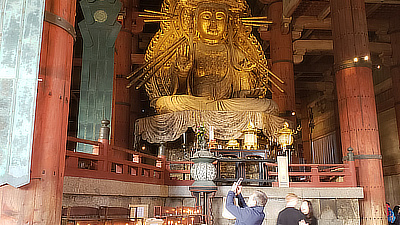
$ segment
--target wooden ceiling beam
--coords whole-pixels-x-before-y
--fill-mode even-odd
[[[317,16],[301,16],[294,19],[293,26],[294,30],[300,31],[305,29],[326,30],[331,30],[331,19],[329,18],[319,20]],[[383,20],[369,19],[367,20],[368,26],[368,30],[371,31],[388,30],[389,26],[388,20]]]
[[[303,57],[306,53],[319,52],[317,53],[323,52],[332,53],[333,49],[333,40],[297,40],[293,42],[293,49],[294,57],[293,55],[294,62],[295,64],[299,64],[303,61]],[[370,42],[369,44],[369,48],[371,53],[376,53],[381,54],[383,53],[390,54],[392,50],[391,48],[391,44],[387,43]]]
[[[324,20],[330,13],[330,4],[328,4],[321,12],[318,16],[317,15],[318,20]]]
[[[333,49],[333,41],[331,40],[297,40],[293,42],[293,56],[294,64],[298,64],[302,62],[303,60],[303,56],[308,52],[319,51],[317,52],[326,51],[332,51]]]
[[[312,29],[308,30],[303,33],[302,34],[301,39],[306,39],[311,35],[314,30],[310,30]]]
[[[376,4],[372,6],[367,8],[366,6],[366,16],[367,18],[373,14],[382,4],[383,3],[379,3],[377,4]]]
[[[326,19],[320,20],[315,16],[300,16],[295,19],[293,24],[294,30],[312,29],[316,29],[331,30],[331,22],[330,18]]]
[[[400,4],[400,1],[398,0],[365,0],[365,3],[370,3],[385,4]]]
[[[294,12],[301,2],[301,0],[284,0],[283,3],[283,16],[289,18],[287,17],[291,17]]]

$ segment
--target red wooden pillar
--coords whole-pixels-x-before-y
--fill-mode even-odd
[[[311,142],[311,136],[312,134],[310,128],[309,110],[307,107],[307,103],[306,98],[302,98],[301,117],[301,122],[302,130],[301,135],[302,133],[303,153],[303,158],[305,159],[305,163],[313,163],[312,159],[313,159],[312,155]]]
[[[61,224],[61,211],[63,192],[63,185],[68,118],[70,93],[70,84],[72,65],[73,37],[61,28],[48,22],[44,22],[41,52],[37,101],[34,133],[30,183],[20,188],[5,185],[0,190],[2,214],[0,221],[0,225],[39,224]],[[45,10],[61,17],[73,25],[75,21],[76,0],[47,0]]]
[[[394,100],[394,104],[397,124],[397,128],[399,140],[400,142],[400,89],[396,87],[400,87],[400,28],[400,23],[399,25],[400,20],[400,16],[393,16],[390,20],[390,36],[392,51],[392,61],[393,65],[391,67],[391,71],[390,69],[392,80],[392,88]]]
[[[276,101],[279,107],[280,112],[295,111],[295,99],[294,78],[293,59],[292,40],[292,36],[289,27],[282,27],[282,9],[283,11],[282,1],[274,1],[269,7],[268,17],[272,19],[273,23],[270,28],[270,55],[272,62],[272,71],[286,83],[280,85],[285,91],[285,93],[281,93],[275,89],[272,96],[274,101]],[[290,24],[285,24],[288,26]]]
[[[365,2],[362,0],[336,0],[331,2],[332,29],[333,33],[337,93],[338,97],[338,106],[343,156],[347,153],[347,147],[353,147],[354,153],[361,159],[356,159],[356,165],[358,173],[358,185],[364,188],[364,198],[360,202],[361,224],[387,224],[387,219],[385,216],[385,199],[384,186],[377,120],[371,65],[369,54],[367,24],[365,10]]]
[[[141,19],[144,17],[138,17],[139,8],[140,0],[132,0],[132,14],[137,14],[133,17],[135,17],[134,21],[132,23],[132,53],[134,54],[138,54],[139,52],[139,33],[141,33],[143,29],[144,22],[143,21],[139,22],[139,19]],[[142,106],[141,102],[140,91],[133,87],[132,86],[129,90],[130,94],[130,102],[131,106],[130,111],[130,134],[134,135],[135,129],[135,123],[137,119],[141,116],[141,112]],[[130,140],[130,146],[134,146],[134,140],[132,137]],[[134,66],[133,70],[140,66],[142,65],[136,65],[136,68]]]
[[[123,26],[118,35],[115,45],[115,51],[114,64],[115,72],[114,76],[113,101],[111,139],[111,143],[120,147],[129,148],[130,128],[130,100],[129,91],[126,87],[129,83],[125,77],[131,72],[131,59],[132,37],[131,29],[132,23],[132,5],[130,0],[123,0],[123,9],[126,13],[125,18],[121,21]]]

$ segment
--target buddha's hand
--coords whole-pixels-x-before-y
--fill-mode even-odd
[[[187,72],[191,69],[192,63],[192,59],[190,49],[188,45],[183,44],[177,48],[177,54],[178,58],[177,65],[180,71],[183,72]]]

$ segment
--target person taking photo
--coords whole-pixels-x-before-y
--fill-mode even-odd
[[[266,194],[261,191],[256,191],[249,197],[247,205],[241,193],[242,191],[242,187],[239,182],[235,182],[232,186],[230,191],[228,192],[226,200],[226,208],[232,215],[236,217],[235,225],[261,225],[263,222],[265,216],[264,209],[268,199]],[[238,199],[238,207],[234,203],[234,199],[236,196]]]

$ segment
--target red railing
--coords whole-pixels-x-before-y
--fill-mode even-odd
[[[190,173],[190,169],[193,162],[189,161],[167,161],[166,164],[166,171],[167,171],[169,175],[169,179],[167,179],[167,184],[171,186],[189,186],[193,184],[194,180],[191,180]],[[177,166],[181,168],[179,168],[175,169],[174,166]]]
[[[93,154],[71,151],[67,150],[66,157],[66,164],[65,175],[68,176],[93,178],[134,182],[156,184],[165,184],[164,180],[168,172],[165,169],[165,159],[135,151],[114,146],[108,144],[108,140],[100,140],[99,142],[86,140],[72,137],[68,137],[68,141],[91,145],[93,146],[94,150],[97,154]],[[114,157],[114,152],[127,153],[132,155],[132,161],[118,157]],[[156,165],[151,165],[142,163],[144,157],[155,161]]]
[[[356,182],[355,173],[354,161],[350,161],[343,164],[290,164],[289,169],[289,175],[290,179],[289,186],[292,187],[355,187],[357,186]],[[274,171],[269,171],[268,174],[270,178],[277,178],[278,173]],[[278,186],[278,182],[272,182],[273,186],[276,187]],[[277,165],[270,163],[270,166],[277,168]]]
[[[153,184],[162,184],[172,186],[189,186],[194,182],[190,176],[190,168],[193,162],[187,161],[167,161],[162,158],[123,148],[114,146],[108,144],[108,140],[91,141],[72,137],[68,137],[68,141],[85,144],[92,145],[95,154],[67,151],[65,175],[68,176],[93,178]],[[348,161],[343,164],[289,164],[290,187],[355,187],[356,185],[354,161]],[[248,182],[264,182],[268,180],[272,182],[272,186],[278,186],[277,177],[277,164],[258,159],[260,168],[266,176],[257,180],[248,180]],[[240,164],[237,168],[246,168],[245,163],[255,163],[248,159],[242,159],[241,154],[237,159],[219,160],[228,163],[235,163]],[[123,153],[130,154],[132,159],[128,160],[121,157],[115,157],[119,153]],[[152,165],[143,163],[144,157],[151,160],[155,163]],[[222,156],[219,152],[215,152],[217,156]],[[238,176],[244,176],[240,172]],[[217,180],[222,179],[219,176]],[[216,160],[215,164],[219,165]]]

